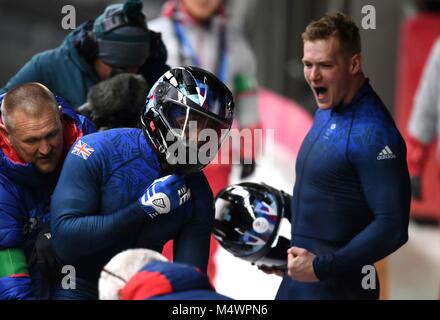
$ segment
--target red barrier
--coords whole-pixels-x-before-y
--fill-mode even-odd
[[[264,130],[269,129],[275,129],[275,142],[286,148],[295,158],[297,155],[300,147],[304,139],[312,124],[312,116],[301,106],[292,100],[288,99],[268,90],[260,90],[259,103],[259,109],[262,120],[262,125]]]
[[[426,61],[434,41],[440,34],[440,14],[425,13],[421,13],[405,21],[401,26],[399,54],[396,91],[396,100],[395,111],[397,124],[406,139],[408,121],[413,106],[414,96]],[[439,198],[440,186],[438,177],[439,163],[436,159],[435,150],[435,143],[433,143],[425,171],[422,177],[423,181],[422,189],[424,201],[413,201],[411,209],[412,216],[422,218],[435,218],[440,212],[440,203]]]

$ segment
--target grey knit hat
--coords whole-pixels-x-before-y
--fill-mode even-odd
[[[142,12],[143,3],[139,0],[129,0],[122,4],[116,4],[108,6],[102,14],[96,18],[93,27],[93,32],[98,44],[98,58],[108,65],[119,68],[124,69],[135,67],[140,67],[145,61],[149,54],[150,44],[150,36],[145,17]]]

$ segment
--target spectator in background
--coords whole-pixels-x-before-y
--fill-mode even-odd
[[[414,105],[408,124],[408,164],[412,182],[412,189],[413,197],[418,200],[422,200],[421,178],[428,156],[429,147],[434,138],[440,136],[440,126],[437,124],[440,123],[440,37],[434,44],[426,64],[416,93]],[[438,142],[437,147],[437,157],[440,162],[440,145]]]
[[[261,127],[258,109],[256,71],[256,61],[253,53],[240,31],[229,27],[222,0],[169,0],[164,4],[162,16],[148,23],[151,29],[161,33],[168,52],[167,62],[170,66],[191,65],[203,68],[215,74],[230,88],[234,95],[236,103],[236,118],[240,127],[253,130]],[[231,170],[231,163],[225,165],[212,164],[204,170],[215,196],[223,188],[229,184],[229,177]],[[250,144],[241,148],[240,153],[242,165],[241,178],[246,178],[254,172],[255,166],[255,155]]]
[[[93,21],[88,21],[82,24],[68,35],[59,47],[35,55],[16,75],[12,77],[0,92],[6,92],[16,85],[27,82],[39,82],[45,85],[57,95],[61,96],[72,106],[76,109],[86,102],[87,93],[92,86],[101,81],[119,73],[126,72],[142,74],[150,87],[168,68],[166,61],[166,50],[158,34],[148,29],[142,10],[142,2],[138,0],[127,0],[124,5],[118,4],[108,6],[103,13]]]
[[[58,266],[58,260],[51,247],[50,232],[48,224],[50,219],[49,213],[50,199],[64,159],[70,147],[79,137],[94,131],[94,126],[84,116],[79,116],[61,99],[56,97],[43,85],[36,83],[28,83],[17,86],[1,97],[0,148],[0,300],[21,299],[44,299],[49,297],[50,282],[62,274]]]
[[[414,106],[408,124],[408,136],[407,140],[408,146],[408,163],[411,179],[412,195],[415,200],[423,200],[422,180],[421,178],[428,158],[428,154],[430,145],[436,136],[437,138],[437,161],[440,163],[440,86],[440,38],[437,38],[432,48],[424,69],[416,94]],[[440,213],[438,213],[438,220],[440,223]],[[440,298],[440,289],[439,291],[439,300]],[[438,174],[440,179],[440,172]]]
[[[122,252],[113,257],[102,269],[99,281],[99,294],[100,300],[214,300],[227,300],[228,298],[215,292],[206,275],[195,268],[195,267],[183,264],[168,262],[166,258],[160,254],[154,251],[146,249],[131,249]]]

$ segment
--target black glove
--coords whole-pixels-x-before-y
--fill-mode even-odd
[[[29,261],[29,265],[36,264],[38,267],[43,277],[53,283],[58,282],[61,278],[61,273],[62,263],[53,250],[50,229],[49,225],[43,225],[40,232],[37,236],[34,248]]]
[[[243,158],[241,161],[241,173],[240,178],[243,179],[247,178],[248,177],[253,174],[256,168],[256,164],[254,160],[250,161],[252,162],[250,164],[248,159],[246,162]]]
[[[422,193],[421,186],[422,188],[421,177],[419,176],[413,176],[410,178],[411,182],[411,193],[413,198],[417,200],[422,200]]]

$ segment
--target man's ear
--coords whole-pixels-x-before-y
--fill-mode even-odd
[[[6,127],[1,121],[0,124],[0,134],[7,139],[8,142],[10,142],[9,136],[9,132]]]
[[[356,53],[351,57],[350,68],[350,72],[352,75],[356,75],[357,74],[361,71],[362,65],[362,57],[360,53]]]

